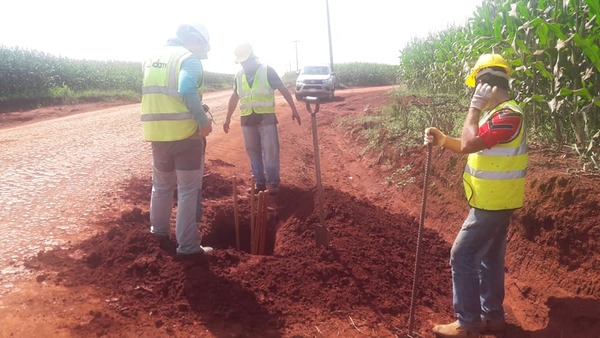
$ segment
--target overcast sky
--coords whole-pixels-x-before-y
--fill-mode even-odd
[[[231,0],[143,2],[122,0],[84,1],[52,0],[16,1],[6,0],[2,7],[3,17],[0,21],[0,45],[7,47],[20,47],[75,59],[142,61],[173,34],[178,22],[203,21],[209,30],[212,49],[204,63],[205,70],[224,73],[235,73],[240,67],[234,62],[233,49],[241,40],[250,42],[263,63],[271,64],[281,74],[309,63],[329,63],[329,51],[326,0]],[[442,30],[453,24],[463,25],[483,0],[372,0],[368,1],[348,0],[329,0],[329,6],[334,63],[367,62],[398,64],[399,51],[414,37],[425,37],[431,32]]]

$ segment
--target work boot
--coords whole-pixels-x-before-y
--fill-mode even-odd
[[[503,320],[499,321],[495,321],[488,319],[482,318],[482,331],[501,331],[505,329],[506,325],[505,321]]]
[[[156,241],[161,249],[174,254],[176,251],[177,245],[175,241],[171,240],[169,236],[160,234],[160,235],[156,234],[152,234],[152,236]]]
[[[267,192],[271,195],[277,195],[275,194],[279,193],[280,189],[278,185],[274,185],[274,183],[272,186],[271,184],[267,190]]]
[[[191,253],[177,253],[175,257],[176,262],[177,261],[188,261],[195,260],[204,259],[204,255],[213,251],[213,247],[204,246],[200,246],[200,251]]]
[[[264,184],[255,184],[254,190],[255,194],[258,194],[259,192],[267,190],[266,185]],[[252,191],[252,188],[248,188],[247,191],[249,193],[253,192]]]
[[[465,327],[460,325],[458,320],[452,323],[443,325],[434,325],[433,330],[437,337],[452,337],[471,338],[475,338],[479,337],[479,333],[476,331],[470,331]]]

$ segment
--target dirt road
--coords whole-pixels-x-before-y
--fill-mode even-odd
[[[88,223],[108,210],[119,211],[119,205],[115,205],[109,196],[119,189],[118,184],[132,177],[149,175],[151,159],[149,144],[141,140],[138,103],[65,116],[3,129],[0,134],[1,154],[2,165],[0,171],[2,178],[0,196],[4,204],[0,212],[0,266],[4,274],[15,269],[10,266],[21,266],[24,259],[48,249],[67,245],[89,237],[96,232]],[[207,103],[212,104],[215,118],[220,121],[224,120],[228,91],[208,94]],[[219,138],[224,136],[221,130],[214,132],[217,152],[231,152]]]
[[[240,179],[242,237],[248,239],[248,196],[244,194],[250,172],[236,117],[229,135],[221,131],[229,92],[209,93],[205,98],[217,122],[208,140],[207,176],[204,182],[204,224],[202,230],[205,242],[219,250],[196,267],[175,262],[170,252],[147,236],[151,161],[149,145],[141,140],[139,105],[120,106],[0,129],[0,175],[0,336],[89,337],[189,336],[212,337],[282,337],[300,336],[389,337],[405,335],[414,260],[414,249],[425,153],[418,146],[394,157],[395,163],[380,163],[381,156],[363,155],[364,142],[359,136],[365,125],[338,126],[340,119],[358,119],[386,102],[388,88],[340,90],[338,100],[322,105],[318,118],[326,216],[332,235],[332,250],[315,249],[312,228],[318,221],[314,206],[314,164],[309,116],[301,103],[296,103],[303,119],[302,127],[293,123],[289,109],[280,97],[277,105],[282,154],[282,193],[269,202],[269,250],[265,256],[249,255],[245,243],[240,251],[234,249],[231,177],[235,175]],[[576,159],[533,149],[529,176],[528,206],[519,211],[511,231],[507,259],[507,311],[510,324],[505,337],[597,337],[600,287],[598,244],[598,177],[565,171]],[[452,320],[450,274],[447,262],[450,244],[467,211],[460,189],[460,174],[463,157],[436,151],[425,238],[424,267],[417,306],[417,331],[427,337],[431,323]]]

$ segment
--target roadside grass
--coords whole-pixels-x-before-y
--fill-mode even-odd
[[[49,92],[49,100],[56,104],[74,104],[86,102],[111,102],[122,101],[135,103],[136,102],[140,102],[141,98],[139,92],[131,90],[121,90],[117,91],[113,90],[91,90],[79,91],[79,92],[72,90],[66,86],[61,87],[53,87]]]
[[[415,93],[402,89],[390,91],[388,102],[378,109],[365,112],[364,116],[358,118],[341,118],[337,123],[349,130],[348,135],[365,143],[362,155],[382,148],[392,146],[395,150],[403,151],[422,143],[424,129],[430,126],[434,126],[450,136],[459,136],[467,107],[463,100],[453,95],[436,95]]]

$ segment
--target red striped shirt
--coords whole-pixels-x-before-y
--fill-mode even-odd
[[[522,115],[513,111],[507,107],[498,111],[479,128],[478,136],[483,140],[489,149],[499,143],[505,143],[509,142],[518,136],[520,130]]]

